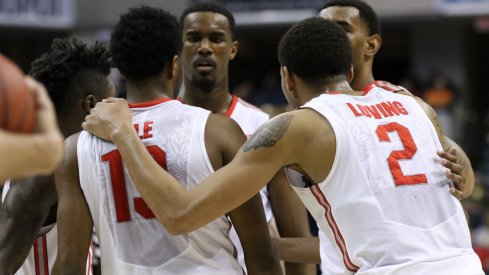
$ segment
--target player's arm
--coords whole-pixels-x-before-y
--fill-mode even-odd
[[[38,174],[47,175],[52,173],[62,159],[63,137],[59,131],[53,106],[44,87],[34,80],[28,77],[26,82],[30,90],[34,93],[38,109],[36,114],[37,124],[36,133],[27,135],[12,133],[0,129],[0,155],[9,157],[4,157],[0,158],[0,185],[7,179],[11,179],[36,175]]]
[[[272,240],[281,260],[288,262],[319,264],[321,261],[319,251],[319,237],[289,238],[282,238],[272,238]],[[305,274],[303,273],[291,273],[294,274]],[[316,268],[314,264],[313,267]],[[314,268],[314,273],[316,271]]]
[[[48,215],[51,209],[57,202],[56,190],[54,184],[54,175],[44,177],[35,177],[27,179],[15,181],[11,181],[10,188],[0,210],[0,274],[14,274],[21,267],[29,252],[43,223]]]
[[[273,178],[268,185],[270,201],[279,233],[281,238],[288,238],[282,243],[280,238],[274,240],[275,244],[286,244],[284,245],[276,245],[277,252],[285,262],[285,267],[287,274],[316,274],[316,266],[311,264],[305,264],[311,262],[311,258],[319,258],[319,245],[313,241],[299,241],[304,239],[309,240],[307,237],[311,236],[306,208],[290,185],[282,168]],[[291,257],[284,258],[283,255],[292,256],[296,254],[297,258]],[[318,241],[317,237],[311,239]],[[299,240],[294,242],[295,237]],[[286,251],[281,251],[281,249],[286,249]]]
[[[92,218],[82,190],[79,183],[77,153],[77,142],[79,134],[75,134],[65,141],[65,157],[62,163],[56,172],[56,187],[59,197],[57,218],[58,236],[58,254],[53,269],[53,274],[86,274],[86,262],[92,234],[93,226]]]
[[[235,228],[243,248],[245,262],[249,274],[278,274],[282,271],[278,260],[274,252],[265,216],[260,194],[258,193],[249,200],[229,213],[229,216]],[[205,132],[206,147],[214,167],[215,171],[232,161],[246,139],[240,127],[231,119],[224,116],[211,114],[207,120]],[[219,156],[219,162],[213,160],[215,155]],[[214,148],[218,150],[211,150]]]
[[[440,152],[439,154],[443,159],[441,163],[451,171],[447,176],[454,182],[454,188],[451,188],[450,192],[457,198],[461,199],[469,197],[472,193],[475,182],[474,173],[470,161],[464,151],[453,141],[444,135],[436,113],[434,109],[421,99],[418,97],[415,98],[427,115],[433,124],[440,140],[444,152]]]
[[[302,123],[291,123],[295,115],[287,114],[276,117],[265,124],[248,140],[230,164],[213,173],[210,177],[190,191],[185,190],[180,183],[157,164],[145,148],[131,124],[131,117],[126,100],[112,98],[98,103],[81,127],[98,136],[113,141],[119,150],[130,175],[138,189],[153,212],[171,234],[183,234],[194,230],[225,214],[239,206],[259,192],[261,188],[269,182],[280,168],[296,161],[290,156],[302,154],[298,146],[306,146],[305,140],[290,138],[291,132],[302,131],[289,129],[289,124],[298,126]]]

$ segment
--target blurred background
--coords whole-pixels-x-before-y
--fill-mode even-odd
[[[383,44],[374,64],[374,75],[376,79],[388,81],[402,86],[424,99],[436,109],[446,135],[461,145],[471,159],[477,178],[477,185],[471,198],[463,201],[473,233],[473,243],[487,270],[489,266],[489,216],[487,191],[489,187],[489,82],[489,0],[366,0],[377,11],[382,23]],[[75,36],[87,42],[109,42],[111,29],[120,15],[130,7],[142,4],[160,7],[172,13],[178,17],[185,7],[199,0],[25,0],[0,0],[0,51],[15,61],[27,72],[32,61],[48,49],[53,38]],[[230,65],[230,87],[231,91],[273,115],[287,110],[286,101],[281,92],[279,70],[276,54],[276,48],[280,37],[293,23],[315,15],[323,0],[215,0],[234,12],[237,23],[237,39],[240,44],[238,56]]]

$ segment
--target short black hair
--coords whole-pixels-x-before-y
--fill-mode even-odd
[[[325,9],[329,7],[337,6],[346,7],[353,7],[359,10],[359,16],[361,20],[365,23],[368,29],[368,34],[371,35],[377,34],[381,35],[381,28],[378,17],[376,13],[370,5],[365,2],[361,0],[327,0],[321,9],[321,10]]]
[[[222,6],[214,3],[205,2],[201,2],[190,6],[185,9],[180,16],[180,24],[183,29],[183,24],[185,17],[189,14],[197,12],[211,12],[220,14],[226,17],[228,21],[231,34],[231,35],[234,39],[235,25],[235,20],[233,14],[229,10]]]
[[[125,77],[130,80],[139,80],[157,75],[162,72],[168,63],[172,61],[174,56],[180,54],[182,47],[182,41],[180,29],[176,17],[161,9],[147,6],[141,6],[136,8],[132,8],[126,13],[120,16],[120,20],[116,25],[111,36],[110,47],[113,65],[118,68]]]
[[[306,81],[311,85],[318,87],[326,85],[331,78],[343,75],[347,75],[351,66],[351,47],[348,38],[345,33],[339,25],[331,21],[317,17],[304,20],[298,23],[288,30],[282,38],[279,44],[278,51],[278,58],[281,66],[286,66],[290,72],[298,76]]]
[[[73,108],[71,101],[76,99],[73,94],[79,85],[84,85],[76,80],[82,75],[99,75],[105,78],[110,72],[110,65],[108,51],[103,45],[97,42],[93,46],[88,46],[75,38],[67,39],[58,39],[53,40],[51,47],[51,51],[44,54],[39,58],[32,62],[29,74],[34,78],[44,84],[54,105],[58,115],[62,115],[66,114],[68,110]]]

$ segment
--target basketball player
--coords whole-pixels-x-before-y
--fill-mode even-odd
[[[320,17],[336,22],[345,30],[351,44],[354,75],[351,85],[353,89],[367,92],[375,87],[381,87],[388,90],[406,90],[402,88],[383,81],[375,81],[372,70],[375,55],[380,48],[382,40],[379,20],[374,10],[365,2],[358,0],[327,0],[319,13]],[[445,137],[449,146],[447,151],[439,153],[441,157],[445,158],[444,165],[456,174],[461,174],[463,181],[454,181],[455,184],[451,191],[453,195],[460,199],[469,197],[472,192],[475,180],[472,168],[470,162],[462,149],[454,142],[447,137]],[[345,267],[335,250],[333,244],[328,242],[325,235],[319,232],[320,240],[325,243],[321,245],[321,254],[325,254],[322,258],[327,260],[321,262],[321,267],[323,274],[342,274]],[[428,106],[425,107],[429,109],[428,114],[436,117],[436,113]],[[459,169],[454,165],[460,165],[463,169]]]
[[[320,17],[336,22],[344,29],[348,36],[352,49],[352,56],[354,73],[354,77],[351,83],[353,89],[367,92],[374,87],[382,87],[388,90],[406,90],[401,87],[393,85],[384,81],[376,81],[373,76],[372,68],[375,55],[380,48],[382,41],[380,24],[376,13],[367,3],[361,0],[327,0],[325,4],[319,13]],[[450,169],[455,161],[462,166],[463,170],[462,175],[463,181],[449,190],[459,199],[468,198],[472,193],[475,182],[473,170],[470,162],[464,151],[453,141],[449,138],[445,137],[449,145],[449,150],[439,153],[446,161],[445,166]],[[429,110],[429,115],[436,116],[436,112]]]
[[[58,244],[56,223],[57,195],[54,182],[54,175],[49,175],[13,180],[4,187],[4,201],[0,211],[0,274],[23,274],[28,275],[49,274],[56,258]],[[107,77],[110,71],[110,67],[107,50],[100,44],[89,46],[75,39],[57,39],[52,42],[51,51],[43,55],[32,63],[30,75],[45,85],[54,104],[59,125],[64,136],[69,136],[81,130],[80,124],[98,100],[115,95],[115,87]],[[90,261],[87,267],[91,273]]]
[[[9,157],[0,158],[0,185],[1,187],[8,178],[18,178],[41,174],[46,175],[52,173],[59,163],[63,154],[62,148],[62,138],[57,125],[53,107],[43,86],[29,77],[26,77],[26,83],[29,89],[34,95],[38,109],[36,115],[37,122],[36,133],[28,135],[13,133],[0,129],[0,155]]]
[[[212,3],[197,3],[184,10],[180,17],[183,39],[182,61],[184,86],[183,102],[190,105],[201,107],[215,113],[230,117],[238,123],[246,136],[250,136],[259,126],[269,119],[268,115],[254,106],[237,97],[230,94],[228,83],[228,63],[234,59],[238,51],[238,42],[234,38],[235,21],[231,12],[223,7]],[[279,173],[260,193],[271,235],[275,237],[305,237],[311,235],[307,222],[307,213],[300,201],[288,184],[284,173]],[[288,274],[315,274],[317,268],[313,265],[284,263]],[[238,258],[242,267],[246,271],[243,252],[236,231],[232,228],[230,235],[238,251]]]
[[[321,230],[335,246],[350,274],[483,274],[480,261],[472,249],[469,231],[461,204],[450,192],[449,180],[439,158],[432,158],[438,151],[449,147],[434,118],[426,115],[425,104],[403,91],[395,93],[381,88],[374,88],[367,93],[352,90],[348,82],[354,74],[351,68],[351,49],[346,35],[338,25],[320,18],[312,18],[298,23],[285,34],[279,45],[279,61],[284,93],[290,104],[300,109],[277,116],[259,128],[243,146],[232,162],[213,174],[192,190],[186,190],[154,161],[132,129],[126,101],[119,99],[109,99],[97,106],[81,127],[115,143],[135,184],[155,214],[172,234],[181,234],[198,227],[239,205],[258,192],[277,171],[285,166],[290,181],[299,196],[316,220]]]
[[[388,90],[405,90],[404,88],[393,85],[384,81],[375,81],[373,77],[372,67],[375,55],[380,48],[381,43],[380,24],[377,16],[374,10],[365,2],[358,0],[328,0],[320,11],[319,16],[337,23],[344,29],[347,34],[352,47],[352,53],[354,76],[350,86],[357,90],[362,90],[366,92],[375,87],[381,87]],[[455,143],[446,136],[447,142],[450,144],[448,152],[439,152],[439,155],[444,158],[443,163],[452,173],[450,177],[455,177],[455,175],[462,175],[462,180],[454,180],[455,185],[451,189],[452,194],[460,199],[467,198],[472,192],[474,184],[474,175],[470,162],[462,149]],[[321,254],[325,254],[320,258],[327,260],[321,262],[322,274],[343,274],[345,267],[338,256],[332,243],[327,242],[321,245]],[[290,239],[284,244],[288,247],[293,247],[296,249],[288,249],[289,253],[288,257],[293,257],[304,256],[314,242],[309,239]],[[326,236],[319,230],[319,236],[323,242],[327,241]],[[313,255],[309,255],[303,259],[309,262],[314,259]],[[428,114],[436,116],[434,111],[429,110]],[[279,248],[285,242],[278,240]]]
[[[83,269],[83,257],[88,248],[93,224],[100,242],[102,274],[244,274],[234,254],[234,247],[229,237],[230,222],[224,214],[212,220],[203,227],[179,236],[171,236],[156,218],[139,193],[126,172],[119,153],[114,145],[83,132],[69,138],[66,143],[66,156],[56,176],[57,189],[60,199],[58,215],[60,247],[54,273],[80,273]],[[178,179],[181,186],[186,189],[194,189],[199,182],[226,163],[230,162],[246,138],[236,123],[224,116],[212,114],[207,110],[186,105],[172,99],[178,90],[180,70],[178,56],[182,48],[180,28],[176,18],[161,9],[143,7],[132,9],[121,17],[114,30],[110,44],[113,63],[127,80],[127,96],[133,119],[130,130],[137,134],[156,161]],[[228,214],[236,228],[245,252],[247,269],[253,274],[281,274],[280,266],[273,252],[260,198],[258,194],[250,200]]]

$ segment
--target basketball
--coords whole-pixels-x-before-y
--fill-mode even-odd
[[[0,128],[9,131],[21,133],[28,133],[33,131],[36,119],[36,109],[34,96],[27,86],[24,80],[24,75],[18,66],[6,57],[0,54]]]

